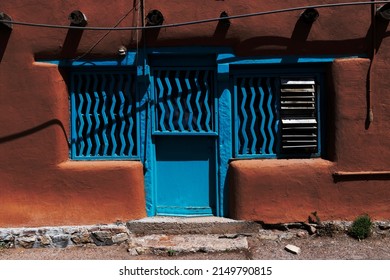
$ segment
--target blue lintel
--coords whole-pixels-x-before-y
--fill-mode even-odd
[[[95,67],[99,66],[104,67],[129,66],[135,66],[137,61],[137,52],[128,52],[125,56],[116,58],[104,59],[105,58],[99,59],[68,59],[52,60],[48,60],[42,59],[36,61],[41,62],[54,64],[60,67]]]
[[[208,61],[212,64],[217,65],[218,74],[221,75],[219,79],[223,79],[224,75],[229,73],[229,67],[235,65],[245,65],[268,64],[278,65],[282,64],[286,65],[290,64],[315,63],[328,63],[332,62],[336,59],[345,58],[367,58],[367,54],[340,54],[318,55],[299,55],[277,56],[254,56],[248,57],[236,56],[231,48],[225,47],[167,47],[163,48],[149,48],[139,51],[128,51],[126,56],[106,59],[102,58],[98,59],[72,59],[46,60],[42,59],[36,61],[55,64],[61,67],[94,67],[99,66],[103,67],[132,66],[142,66],[138,71],[138,76],[142,73],[147,74],[147,69],[142,69],[147,63],[144,61],[145,55],[155,55],[157,58],[167,56],[183,55],[194,56],[202,56],[215,55],[214,61]],[[193,58],[195,62],[200,58]]]
[[[325,55],[303,56],[275,56],[253,57],[239,57],[234,55],[230,53],[231,54],[221,54],[217,56],[217,64],[242,65],[268,64],[275,64],[273,65],[282,64],[310,63],[327,63],[332,62],[336,59],[347,58],[367,58],[367,55],[345,54]]]

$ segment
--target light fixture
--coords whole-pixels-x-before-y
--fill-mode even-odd
[[[12,18],[6,14],[2,12],[0,12],[0,20],[8,21],[12,21]],[[12,23],[10,23],[0,22],[0,26],[3,26],[7,28],[12,30],[13,26],[12,28]]]
[[[124,46],[120,46],[122,47],[119,47],[118,51],[118,55],[121,56],[125,56],[127,52],[127,48]]]
[[[379,7],[376,12],[377,17],[378,17],[384,20],[389,21],[390,21],[390,2]]]
[[[146,25],[149,26],[157,26],[162,25],[163,21],[164,21],[164,17],[162,13],[158,10],[152,10],[147,14],[146,19]]]
[[[314,8],[308,8],[300,16],[303,21],[309,24],[311,24],[318,19],[319,15],[319,12]]]
[[[87,24],[87,17],[79,10],[74,10],[69,14],[68,19],[70,21],[71,25],[78,26],[86,26]]]

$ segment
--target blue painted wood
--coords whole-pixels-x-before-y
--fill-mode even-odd
[[[275,141],[275,137],[277,133],[278,129],[278,126],[273,126],[273,122],[275,118],[276,120],[277,110],[278,106],[274,106],[274,104],[278,104],[276,98],[273,97],[277,95],[277,93],[276,95],[277,89],[273,90],[271,86],[270,78],[267,78],[266,82],[266,86],[268,90],[269,95],[267,104],[268,114],[269,119],[268,120],[268,126],[267,124],[269,139],[270,137],[268,148],[269,154],[275,154],[275,149],[274,145]],[[276,83],[275,79],[273,83]],[[272,129],[275,128],[275,130]]]
[[[154,215],[159,211],[171,215],[177,212],[174,207],[157,206],[157,191],[158,179],[155,173],[157,165],[156,154],[158,146],[156,140],[169,134],[174,138],[191,137],[203,144],[201,139],[206,136],[213,136],[216,142],[214,166],[215,184],[210,191],[215,203],[214,214],[221,216],[227,215],[227,206],[228,186],[226,178],[229,160],[234,157],[245,158],[277,158],[279,152],[274,148],[278,146],[279,137],[273,138],[279,127],[278,119],[273,117],[278,115],[278,108],[272,105],[279,101],[273,93],[278,91],[275,74],[281,74],[281,68],[267,67],[280,65],[284,67],[328,63],[337,58],[365,57],[357,55],[341,55],[294,57],[236,57],[230,48],[199,47],[178,48],[143,49],[137,52],[129,52],[125,58],[106,60],[89,60],[41,61],[58,64],[62,69],[67,67],[80,75],[71,75],[70,81],[72,121],[77,120],[78,126],[71,125],[72,144],[71,155],[72,159],[93,159],[116,160],[140,159],[144,165],[145,177],[146,207],[148,215]],[[232,116],[238,114],[239,106],[232,110],[237,89],[229,83],[241,71],[249,74],[244,77],[251,86],[245,88],[247,99],[244,107],[248,114],[244,132],[248,138],[247,147],[249,153],[241,155],[233,155],[233,151],[238,151],[238,141],[233,141],[240,121]],[[124,81],[116,80],[122,89],[112,99],[112,93],[109,89],[112,81],[108,74],[118,71],[128,72],[129,68],[124,66],[134,66],[130,72],[135,73],[136,94],[133,94],[133,85]],[[166,106],[159,107],[157,102],[160,89],[162,98],[170,86],[172,91],[171,105],[174,113],[171,117],[167,100]],[[181,207],[181,215],[203,212],[203,206]],[[90,78],[89,101],[80,85],[79,78],[85,83]],[[164,108],[168,122],[156,117],[154,112],[158,108]],[[91,156],[81,157],[76,154],[76,145],[85,153],[89,152]],[[113,135],[115,137],[117,156],[112,157]],[[170,74],[160,72],[151,74],[150,68],[167,70]],[[257,117],[260,111],[269,116],[264,122]],[[92,136],[78,143],[79,139],[87,135],[87,129]],[[301,74],[308,70],[303,70],[294,67],[294,73]],[[260,88],[264,93],[262,105],[260,105]],[[116,125],[115,133],[112,129],[114,113]],[[217,78],[217,83],[204,83]],[[271,76],[262,85],[260,80]],[[311,71],[319,73],[321,69],[316,68]],[[125,155],[129,148],[131,157]],[[110,108],[115,101],[114,112]],[[81,73],[92,75],[88,78]],[[266,151],[259,155],[258,150]],[[253,78],[259,76],[259,72],[262,79]],[[262,133],[258,133],[260,124]],[[199,118],[198,110],[203,115]],[[205,72],[209,71],[208,78]],[[199,90],[203,95],[198,95]],[[218,89],[211,95],[214,89]]]
[[[273,123],[276,118],[275,114],[277,105],[273,96],[275,95],[274,90],[270,85],[270,78],[264,78],[257,75],[242,76],[238,73],[234,80],[235,100],[235,134],[234,134],[236,146],[235,157],[252,157],[257,155],[261,156],[266,155],[271,157],[275,155],[274,139],[276,138],[277,130],[273,132]]]
[[[135,103],[134,72],[128,71],[113,71],[107,70],[83,71],[74,71],[71,75],[71,92],[72,116],[71,120],[72,130],[72,159],[94,160],[105,159],[134,159],[139,158],[138,139],[138,132],[134,125],[137,121],[138,115]]]
[[[264,152],[266,151],[267,135],[265,129],[266,115],[264,109],[264,104],[265,94],[263,89],[261,86],[261,79],[258,79],[258,81],[256,85],[256,89],[260,92],[260,101],[259,108],[261,116],[261,122],[260,131],[262,135],[263,139],[263,143],[261,147],[261,152],[265,153]],[[271,119],[273,117],[271,113],[270,117],[267,113],[267,117],[268,115]],[[272,138],[272,135],[270,135],[270,138]],[[253,153],[251,154],[257,154],[255,153],[257,152]]]
[[[213,134],[217,131],[215,124],[215,117],[214,82],[214,72],[207,68],[173,67],[168,67],[164,68],[158,67],[153,70],[154,88],[155,107],[154,120],[154,134],[159,134],[163,133],[172,134],[188,133],[197,134]]]
[[[156,215],[211,215],[215,213],[215,187],[216,183],[215,146],[215,138],[211,137],[161,136],[155,138],[156,160],[157,193],[156,204]]]
[[[317,157],[321,155],[321,131],[320,126],[316,131],[319,143],[315,151],[307,151],[302,148],[300,153],[298,149],[288,151],[280,149],[282,133],[280,127],[281,120],[280,109],[280,83],[281,77],[290,77],[293,79],[299,77],[316,77],[317,82],[321,80],[321,68],[292,68],[280,68],[259,70],[250,68],[236,69],[233,74],[234,104],[234,118],[235,132],[233,136],[235,141],[235,148],[234,157],[239,158],[279,158],[286,157],[290,158],[297,157]],[[317,83],[316,95],[315,116],[318,124],[321,125],[320,107],[321,108],[319,91],[322,83]],[[300,114],[297,118],[304,118]]]

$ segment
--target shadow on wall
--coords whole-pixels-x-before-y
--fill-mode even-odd
[[[60,57],[63,58],[72,58],[75,56],[83,34],[83,30],[77,29],[69,29],[63,45]]]
[[[9,40],[11,33],[12,30],[9,28],[2,25],[0,25],[0,64],[1,62],[3,57]]]
[[[390,173],[386,172],[371,172],[373,173],[365,172],[360,172],[355,173],[351,172],[352,173],[344,173],[346,174],[339,173],[335,173],[333,174],[333,178],[335,183],[349,181],[365,181],[380,180],[378,181],[390,180]]]
[[[275,36],[263,36],[255,37],[242,41],[238,46],[236,50],[237,55],[242,56],[249,56],[258,55],[260,51],[264,55],[303,55],[308,54],[312,55],[337,54],[361,54],[366,53],[367,55],[371,54],[373,35],[373,24],[370,25],[365,37],[346,40],[329,40],[307,41],[307,39],[310,33],[313,23],[306,22],[300,17],[295,26],[290,38]],[[375,49],[378,50],[384,38],[390,36],[390,32],[386,30],[390,22],[384,20],[376,19],[375,24]]]
[[[63,132],[66,140],[68,143],[68,138],[67,133],[63,124],[60,120],[56,119],[52,119],[39,125],[25,130],[20,132],[4,136],[0,136],[0,144],[16,140],[38,132],[47,128],[54,125],[59,126]]]
[[[260,36],[247,39],[240,42],[238,38],[233,38],[228,36],[228,32],[231,26],[229,19],[223,19],[227,14],[221,13],[221,20],[217,23],[215,31],[211,37],[195,36],[186,40],[180,39],[170,39],[165,41],[159,39],[160,28],[152,29],[146,31],[141,40],[149,47],[168,46],[187,46],[190,40],[193,44],[206,46],[217,45],[233,46],[236,55],[241,56],[272,55],[282,56],[289,55],[309,55],[360,54],[370,54],[372,47],[373,24],[371,23],[365,37],[343,40],[321,40],[307,41],[312,28],[316,23],[315,18],[313,21],[309,21],[302,16],[297,21],[292,32],[291,37],[269,36]],[[376,18],[375,21],[375,31],[376,49],[378,49],[383,39],[390,35],[386,30],[389,22]],[[293,63],[293,61],[288,61],[288,63]]]

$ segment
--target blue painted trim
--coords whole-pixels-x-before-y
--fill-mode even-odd
[[[298,67],[288,67],[283,66],[271,70],[267,69],[258,69],[246,71],[245,68],[236,69],[232,71],[233,77],[234,101],[234,121],[234,129],[235,133],[232,136],[234,144],[234,157],[242,159],[253,159],[257,158],[261,159],[272,158],[285,158],[320,157],[322,152],[321,148],[323,137],[321,134],[321,104],[320,99],[323,98],[321,92],[324,87],[322,78],[323,76],[322,72],[324,71],[323,67],[316,67],[306,66],[302,68]],[[314,76],[318,84],[316,85],[321,89],[317,93],[316,105],[318,128],[318,135],[317,139],[318,143],[317,152],[303,154],[305,153],[293,154],[284,154],[279,151],[270,151],[257,154],[246,153],[240,153],[240,145],[238,137],[240,133],[240,119],[238,115],[239,109],[246,110],[242,107],[245,100],[244,98],[241,104],[238,104],[238,95],[237,93],[238,89],[241,85],[236,82],[236,77],[245,78],[250,78],[254,76],[265,78],[271,77],[294,76]],[[246,131],[242,130],[242,136],[244,139],[244,150],[246,150],[246,145],[247,141]],[[279,133],[275,131],[278,141],[278,145],[280,140]],[[275,102],[278,102],[279,94],[274,94],[276,97]],[[246,113],[247,112],[242,112],[244,120],[246,120]],[[264,118],[265,114],[261,112],[262,117]],[[265,128],[262,124],[262,133]],[[243,93],[245,98],[245,90]],[[269,103],[267,107],[271,107]]]
[[[119,67],[136,67],[137,113],[137,150],[139,157],[144,165],[145,175],[146,209],[149,216],[154,216],[156,212],[156,195],[155,191],[156,181],[154,161],[155,157],[155,149],[153,135],[172,135],[172,133],[153,133],[156,129],[153,111],[155,110],[153,77],[150,72],[151,63],[147,60],[149,56],[155,58],[161,57],[161,61],[167,61],[179,57],[175,63],[181,63],[180,58],[187,57],[185,61],[190,66],[202,67],[202,63],[207,62],[204,66],[215,70],[215,115],[216,133],[197,134],[193,136],[215,136],[217,143],[217,166],[216,211],[216,216],[227,216],[227,197],[228,185],[226,180],[229,162],[233,157],[233,151],[237,151],[238,143],[234,141],[234,135],[237,125],[233,123],[232,112],[236,113],[237,108],[232,108],[235,97],[230,77],[247,66],[256,66],[267,65],[263,73],[274,73],[280,70],[275,70],[267,66],[293,66],[307,64],[318,64],[329,63],[339,58],[367,58],[367,55],[357,55],[353,54],[317,56],[285,56],[279,57],[275,56],[259,57],[237,57],[231,48],[219,47],[168,47],[166,48],[156,48],[142,49],[138,53],[130,50],[124,58],[101,59],[91,60],[39,60],[38,62],[50,63],[55,64],[62,68],[85,69],[94,69],[98,68],[115,69]],[[118,158],[106,157],[90,158],[77,158],[74,154],[70,154],[72,160],[138,160],[134,158]],[[263,158],[276,158],[279,151],[274,154],[260,156],[236,155],[236,159]],[[77,113],[75,106],[75,96],[71,95],[71,115],[72,121]],[[319,126],[324,118],[323,112],[318,112],[322,120],[319,119]],[[72,137],[77,135],[77,130],[72,126]],[[208,58],[201,61],[196,60],[202,56]],[[325,97],[321,91],[320,98]],[[75,145],[74,138],[71,145]],[[72,148],[71,152],[76,149]],[[254,70],[258,73],[258,69]]]
[[[47,60],[43,59],[41,60],[37,60],[37,62],[48,63],[57,65],[60,67],[107,67],[111,66],[115,67],[120,66],[135,66],[137,59],[137,52],[128,52],[125,57],[120,57],[116,59],[92,59],[88,60],[84,59],[76,60],[69,59],[59,60]]]
[[[70,104],[71,124],[75,123],[74,122],[74,120],[76,116],[76,104],[74,88],[74,75],[73,72],[70,76],[70,98],[71,106]],[[77,131],[76,130],[76,126],[72,125],[71,126],[71,141],[70,158],[75,158],[76,156],[76,139],[77,139],[76,135]]]
[[[201,55],[209,55],[216,54],[214,55],[225,54],[233,54],[233,49],[229,47],[219,47],[199,46],[189,46],[185,47],[166,47],[152,48],[148,48],[145,50],[148,55],[155,54],[169,54],[177,56],[178,55],[194,55],[192,54]]]
[[[192,216],[212,216],[213,212],[212,208],[206,207],[170,207],[158,206],[156,210],[158,216],[181,216],[185,217]]]
[[[213,136],[217,137],[219,133],[215,132],[191,132],[185,131],[179,132],[174,132],[166,131],[168,132],[153,131],[152,135],[161,136]]]
[[[363,54],[363,55],[348,54],[342,55],[333,55],[311,56],[287,56],[275,57],[271,56],[261,57],[238,57],[232,54],[228,54],[219,54],[216,60],[218,64],[241,65],[273,64],[275,65],[284,64],[310,63],[328,63],[332,62],[336,59],[346,58],[367,58],[367,55]]]

